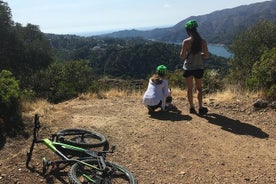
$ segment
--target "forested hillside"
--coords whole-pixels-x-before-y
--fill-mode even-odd
[[[80,60],[89,60],[90,65],[95,73],[100,76],[106,76],[137,79],[144,79],[155,71],[156,66],[163,64],[168,66],[169,71],[173,71],[177,69],[181,69],[183,62],[179,57],[181,47],[178,45],[152,41],[139,38],[127,38],[123,39],[103,37],[87,37],[89,38],[69,35],[60,35],[46,34],[48,40],[51,40],[51,44],[55,51],[55,55],[59,61]],[[208,69],[227,70],[227,59],[215,56],[212,56],[211,58],[205,61],[206,66]]]

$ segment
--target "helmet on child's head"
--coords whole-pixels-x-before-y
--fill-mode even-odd
[[[189,20],[191,21],[188,21],[185,25],[186,30],[194,30],[198,27],[198,23],[194,20]]]
[[[156,70],[157,73],[162,76],[166,74],[167,70],[167,67],[163,65],[159,65]]]

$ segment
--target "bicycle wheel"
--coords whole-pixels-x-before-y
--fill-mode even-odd
[[[90,131],[81,129],[64,129],[66,130],[62,130],[56,133],[57,137],[57,142],[60,142],[72,145],[81,147],[86,148],[104,147],[104,150],[108,150],[108,143],[106,137],[102,134],[94,131]]]
[[[137,184],[136,180],[131,172],[129,171],[125,168],[119,165],[110,162],[106,162],[106,167],[107,172],[100,171],[80,163],[75,163],[71,168],[68,174],[70,183],[73,184],[84,184],[89,183],[104,184],[118,183],[123,184]],[[99,162],[97,159],[91,159],[83,161],[98,168],[100,167]]]

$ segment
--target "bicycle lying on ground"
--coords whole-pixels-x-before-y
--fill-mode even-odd
[[[114,153],[115,145],[109,150],[108,142],[105,137],[105,136],[97,132],[84,130],[80,129],[66,129],[58,132],[52,135],[51,139],[46,138],[42,139],[38,139],[38,134],[40,127],[39,115],[35,115],[34,121],[33,134],[33,138],[31,146],[29,151],[27,154],[26,167],[29,168],[29,163],[31,160],[35,144],[43,144],[61,158],[61,160],[51,161],[47,161],[45,157],[42,160],[43,170],[43,174],[46,173],[49,166],[53,166],[58,168],[61,164],[70,165],[71,167],[68,173],[69,182],[73,184],[91,183],[96,184],[105,184],[118,183],[122,184],[126,183],[131,184],[136,184],[137,182],[133,174],[124,167],[106,160],[106,153]],[[103,146],[103,151],[96,151],[89,148],[94,148]]]

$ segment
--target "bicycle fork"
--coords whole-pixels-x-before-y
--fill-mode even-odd
[[[35,142],[33,141],[30,148],[29,152],[27,152],[27,157],[26,164],[26,168],[29,168],[29,163],[31,160],[32,154],[34,147]]]

